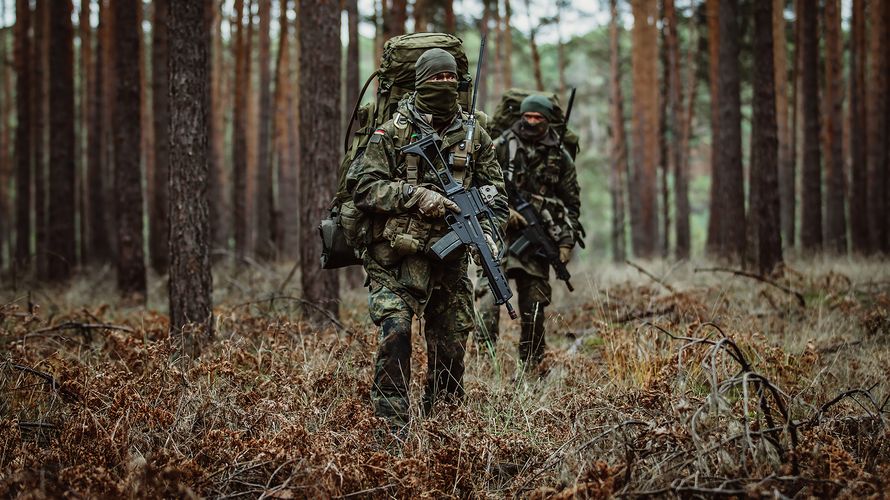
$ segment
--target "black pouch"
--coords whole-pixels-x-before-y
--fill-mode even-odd
[[[321,269],[333,269],[355,265],[361,265],[362,261],[361,256],[358,250],[349,245],[341,224],[339,206],[332,209],[329,217],[322,220],[318,227],[319,234],[322,244],[321,260]]]

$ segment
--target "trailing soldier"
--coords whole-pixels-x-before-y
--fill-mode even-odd
[[[570,261],[575,243],[582,243],[583,230],[580,224],[580,191],[572,156],[562,145],[562,133],[557,133],[553,124],[562,118],[561,112],[547,96],[532,94],[523,99],[519,108],[520,118],[495,141],[498,160],[502,168],[510,199],[507,239],[510,249],[504,262],[508,277],[516,282],[521,322],[519,357],[526,371],[538,366],[545,354],[545,307],[551,303],[552,291],[549,281],[549,268],[554,267],[558,278],[564,280],[571,290],[565,265]],[[487,290],[480,286],[476,291],[479,299],[479,324],[476,337],[477,343],[494,354],[499,332],[499,311]]]

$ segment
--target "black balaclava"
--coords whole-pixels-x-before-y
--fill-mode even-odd
[[[450,120],[458,111],[458,83],[446,81],[428,81],[433,76],[442,72],[449,72],[457,75],[457,65],[453,56],[443,49],[435,48],[426,51],[418,59],[415,65],[415,86],[416,92],[415,103],[416,109],[422,113],[431,114],[435,122],[444,122]]]

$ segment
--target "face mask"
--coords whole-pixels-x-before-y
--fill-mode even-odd
[[[520,130],[525,138],[534,139],[543,137],[547,132],[549,125],[547,121],[541,121],[534,125],[530,124],[524,117],[520,124]]]
[[[415,103],[417,110],[423,113],[432,114],[435,118],[444,119],[453,117],[458,111],[457,96],[458,98],[457,82],[441,81],[426,81],[416,86],[416,96]]]

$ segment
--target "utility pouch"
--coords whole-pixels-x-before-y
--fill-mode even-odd
[[[361,265],[362,261],[359,252],[348,243],[342,226],[340,213],[338,207],[331,210],[330,217],[323,219],[318,227],[319,234],[322,242],[321,265],[322,269],[333,269],[355,265]]]

